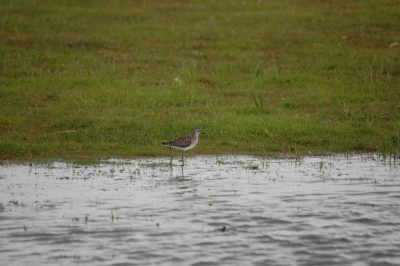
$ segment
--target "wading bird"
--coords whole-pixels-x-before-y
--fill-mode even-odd
[[[173,148],[182,151],[182,162],[184,166],[184,152],[191,149],[195,147],[198,142],[199,136],[199,134],[205,134],[198,128],[194,128],[193,133],[190,135],[183,136],[171,141],[165,142],[162,143],[163,146]],[[173,159],[171,154],[171,164]]]

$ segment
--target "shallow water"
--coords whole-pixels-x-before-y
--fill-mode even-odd
[[[146,265],[151,264],[174,265],[222,265],[226,264],[249,265],[351,265],[400,264],[400,167],[376,155],[344,157],[310,157],[299,161],[242,156],[208,156],[188,157],[182,169],[177,161],[171,166],[168,158],[129,160],[110,160],[95,166],[81,166],[58,162],[45,165],[9,164],[0,166],[0,201],[4,208],[0,213],[0,264],[5,265]]]

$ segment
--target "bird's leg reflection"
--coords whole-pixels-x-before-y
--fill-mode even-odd
[[[184,165],[182,163],[181,167],[182,173],[182,178],[184,178],[184,170],[183,172],[184,168]]]
[[[180,181],[184,180],[184,165],[180,165],[181,169],[181,175],[177,174],[176,176],[176,179]],[[171,173],[172,175],[172,171],[171,169]]]
[[[172,179],[173,175],[173,165],[171,160],[170,169],[170,176]]]

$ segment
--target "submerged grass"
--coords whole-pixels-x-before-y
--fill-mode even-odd
[[[169,150],[160,146],[161,142],[190,132],[196,126],[208,133],[196,148],[197,153],[245,153],[266,155],[276,152],[289,152],[294,154],[359,151],[378,151],[399,157],[400,145],[400,38],[400,5],[396,0],[374,1],[233,1],[56,1],[9,1],[0,1],[0,157],[7,158],[128,156],[139,155],[169,155]]]

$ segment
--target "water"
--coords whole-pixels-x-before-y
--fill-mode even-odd
[[[250,265],[400,265],[400,167],[376,155],[344,157],[310,157],[298,162],[285,159],[268,159],[246,156],[211,156],[189,157],[183,169],[176,160],[171,167],[168,158],[157,158],[133,160],[109,160],[95,166],[82,166],[58,162],[44,165],[14,164],[3,164],[0,169],[0,201],[4,208],[0,213],[0,265],[146,265],[151,264],[174,265]]]

